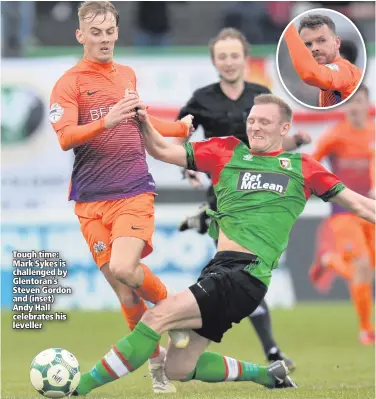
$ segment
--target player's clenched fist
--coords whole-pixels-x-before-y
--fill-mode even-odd
[[[132,93],[128,95],[123,98],[111,108],[110,112],[105,116],[104,121],[106,128],[112,128],[116,126],[123,121],[132,117],[136,116],[136,110],[140,105],[140,100],[138,95]]]

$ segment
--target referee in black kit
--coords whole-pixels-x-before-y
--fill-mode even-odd
[[[267,87],[253,83],[249,83],[244,80],[245,69],[249,48],[249,44],[241,32],[232,28],[226,28],[221,31],[209,44],[212,61],[219,74],[220,81],[196,90],[192,97],[179,113],[178,120],[189,114],[194,115],[193,124],[196,130],[199,125],[203,127],[205,138],[229,136],[231,135],[236,137],[247,145],[246,123],[247,117],[253,105],[254,98],[258,95],[271,92]],[[283,359],[291,371],[295,369],[295,364],[282,353],[274,340],[268,307],[263,299],[259,307],[249,317],[261,341],[267,360],[271,362]],[[187,218],[180,225],[179,230],[183,231],[192,228],[197,228],[199,233],[204,234],[207,230],[207,222],[206,209],[208,208],[216,210],[216,199],[212,185],[207,192],[208,203],[201,208],[196,215]],[[293,150],[304,144],[308,144],[311,140],[310,136],[304,133],[298,133],[292,136],[286,137],[284,141],[284,150]],[[201,186],[198,172],[185,170],[184,174],[189,180],[193,187]]]

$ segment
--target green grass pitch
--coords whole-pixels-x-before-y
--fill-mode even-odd
[[[157,395],[168,398],[213,399],[225,398],[280,399],[371,399],[375,398],[375,377],[374,346],[363,346],[358,343],[358,333],[355,315],[350,303],[327,303],[315,304],[303,303],[291,310],[272,310],[273,325],[278,343],[297,363],[297,369],[293,376],[300,389],[270,391],[249,382],[208,384],[200,382],[176,383],[179,393],[172,395]],[[12,331],[11,326],[11,312],[2,312],[2,399],[32,399],[41,397],[32,387],[29,381],[29,365],[34,356],[44,349],[51,347],[62,347],[72,352],[78,358],[82,371],[86,371],[109,350],[110,346],[128,332],[127,328],[120,312],[69,312],[69,320],[65,322],[46,322],[43,331]],[[265,362],[260,345],[248,320],[244,320],[240,325],[236,325],[230,330],[221,344],[212,344],[209,350],[218,352],[241,359],[261,363]],[[88,398],[102,398],[143,399],[155,397],[152,393],[147,368],[145,364],[140,370],[91,393]]]

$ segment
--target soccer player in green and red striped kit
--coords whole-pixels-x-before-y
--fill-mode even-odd
[[[287,375],[287,368],[283,361],[279,360],[266,367],[235,359],[205,350],[211,341],[221,342],[223,335],[234,323],[238,323],[255,309],[266,294],[273,270],[278,266],[278,260],[288,243],[289,233],[303,210],[309,197],[313,194],[325,201],[331,201],[348,209],[366,220],[375,223],[375,201],[346,188],[337,177],[308,155],[282,151],[282,138],[288,134],[292,117],[291,108],[281,99],[270,94],[264,94],[255,98],[254,103],[247,120],[247,132],[251,150],[243,143],[234,137],[214,138],[204,141],[178,145],[168,142],[152,127],[145,110],[145,106],[140,102],[138,116],[145,139],[146,150],[155,158],[193,170],[199,170],[211,174],[218,203],[218,210],[209,212],[212,219],[209,234],[218,241],[218,251],[214,258],[203,270],[197,283],[178,294],[168,297],[146,312],[131,334],[123,338],[88,372],[82,375],[75,395],[86,394],[95,388],[117,379],[135,370],[147,361],[165,331],[176,329],[191,329],[189,345],[182,350],[169,344],[165,365],[166,372],[170,379],[183,381],[198,380],[209,382],[234,381],[251,381],[269,388],[286,388],[297,386]]]

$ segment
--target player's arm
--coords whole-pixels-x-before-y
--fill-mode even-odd
[[[347,209],[358,216],[374,224],[375,224],[376,220],[375,207],[375,200],[365,197],[353,191],[346,187],[345,189],[330,199],[329,201],[337,204]]]
[[[139,102],[138,97],[134,96],[130,96],[119,101],[110,111],[107,115],[87,124],[83,125],[78,125],[78,114],[79,112],[78,99],[79,94],[76,88],[76,83],[75,78],[69,77],[65,78],[63,77],[56,85],[51,93],[49,119],[58,137],[61,148],[66,151],[79,146],[85,144],[104,132],[106,128],[111,128],[117,125],[127,118],[134,116],[136,112],[132,111]]]
[[[63,77],[56,84],[51,94],[50,103],[49,119],[57,135],[61,148],[66,151],[85,143],[100,134],[105,130],[104,122],[103,118],[97,120],[85,125],[78,126],[78,96],[75,79],[71,77]]]
[[[319,65],[301,39],[297,30],[293,23],[287,29],[284,37],[287,45],[294,68],[302,80],[306,83],[312,86],[327,90],[340,90],[345,88],[353,80],[351,72],[346,66],[339,66],[336,64],[332,64],[328,66],[324,65]]]
[[[333,202],[349,210],[359,216],[375,224],[375,201],[365,197],[349,189],[339,180],[337,176],[330,172],[318,162],[311,157],[305,154],[302,154],[302,168],[305,184],[305,191],[307,198],[312,193],[326,202]]]
[[[154,158],[164,162],[174,164],[178,166],[187,167],[187,158],[184,146],[175,144],[165,139],[155,128],[151,122],[147,113],[144,105],[139,104],[137,112],[140,123],[140,127],[145,139],[145,147],[148,153]]]
[[[216,170],[220,162],[220,158],[226,150],[230,150],[238,144],[239,140],[232,138],[228,138],[232,142],[229,142],[223,138],[214,138],[200,142],[186,143],[183,146],[172,143],[163,138],[153,127],[148,118],[145,108],[140,107],[138,113],[141,127],[145,140],[145,146],[149,154],[156,159],[192,170],[206,172],[211,174]],[[185,118],[192,118],[192,116],[186,116]]]

